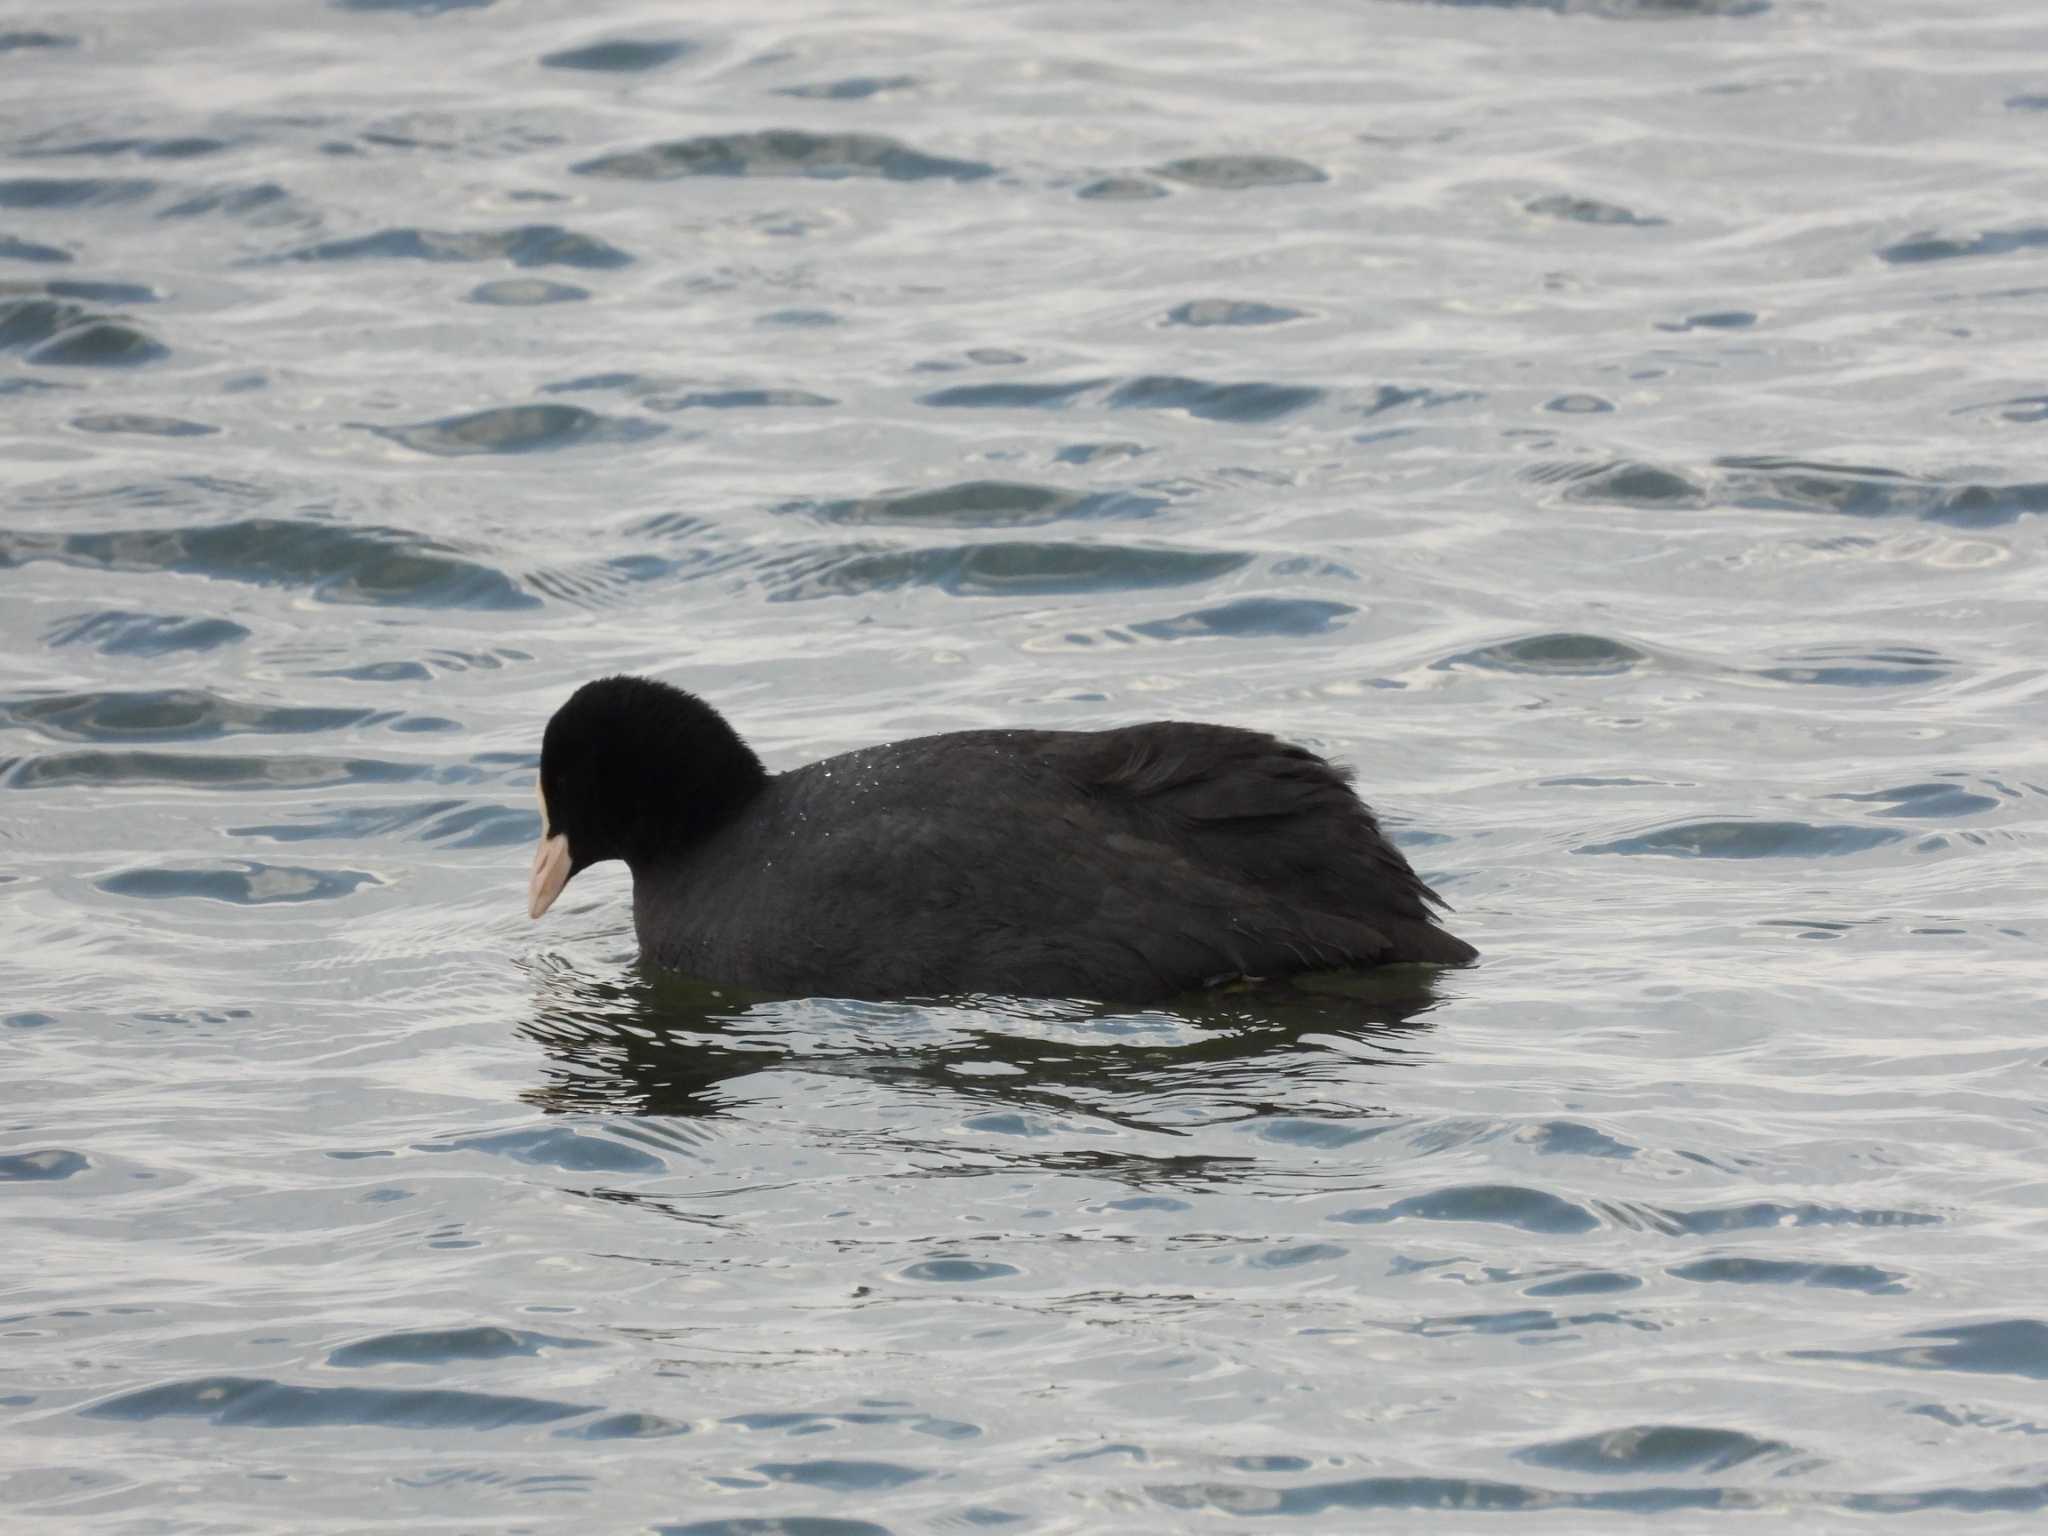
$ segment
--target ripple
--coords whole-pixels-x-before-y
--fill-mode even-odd
[[[1788,1457],[1798,1454],[1795,1448],[1779,1441],[1757,1437],[1740,1431],[1689,1425],[1652,1424],[1631,1426],[1532,1446],[1516,1452],[1516,1459],[1565,1471],[1591,1475],[1718,1474],[1763,1457]]]
[[[1513,673],[1552,676],[1615,676],[1634,669],[1652,660],[1649,653],[1621,641],[1590,634],[1556,632],[1524,637],[1454,654],[1431,664],[1433,670],[1450,670],[1465,667]]]
[[[1697,509],[1708,505],[1708,488],[1675,471],[1635,462],[1620,462],[1592,467],[1577,465],[1556,466],[1544,472],[1547,477],[1570,480],[1563,497],[1570,502],[1631,506],[1654,510]]]
[[[408,227],[393,228],[358,237],[326,242],[285,253],[279,260],[304,262],[397,259],[458,263],[504,260],[521,267],[556,266],[603,270],[620,268],[632,264],[634,257],[605,241],[555,225],[527,225],[506,230],[454,232]]]
[[[401,833],[411,839],[458,849],[526,846],[536,841],[540,830],[538,814],[529,809],[514,809],[494,804],[456,799],[396,805],[352,806],[315,812],[293,822],[233,826],[226,829],[229,836],[267,839],[274,842],[342,841],[353,843]]]
[[[1038,526],[1059,521],[1148,516],[1170,505],[1165,497],[1125,491],[1087,493],[1027,482],[976,480],[928,490],[861,499],[788,503],[778,510],[803,514],[833,524],[934,526],[965,529]]]
[[[1735,506],[1764,510],[1816,511],[1862,517],[1909,516],[1959,527],[1979,529],[2010,524],[2029,513],[2048,512],[2048,482],[1982,483],[1953,484],[1927,480],[1884,468],[1759,456],[1741,456],[1716,460],[1717,467],[1730,472],[1726,496]]]
[[[555,1432],[558,1438],[592,1441],[667,1438],[690,1433],[692,1426],[659,1415],[637,1412],[611,1414],[585,1425],[566,1427]]]
[[[878,95],[915,88],[920,83],[916,77],[908,75],[858,76],[781,88],[776,94],[801,99],[846,101],[851,100],[865,100]]]
[[[608,417],[580,407],[557,404],[538,404],[491,409],[414,424],[366,425],[363,429],[422,453],[444,457],[553,451],[583,444],[637,442],[666,432],[664,425],[630,418]]]
[[[88,1417],[139,1422],[169,1418],[200,1418],[222,1427],[305,1428],[333,1426],[487,1430],[546,1423],[591,1411],[589,1406],[534,1398],[442,1389],[386,1389],[296,1386],[265,1378],[218,1376],[173,1382],[108,1398],[80,1410]]]
[[[775,602],[862,595],[926,585],[956,596],[1042,595],[1143,589],[1208,581],[1244,568],[1254,557],[1242,553],[1106,544],[1046,543],[1017,541],[931,549],[884,550],[852,549],[769,562],[759,572]]]
[[[204,652],[239,643],[252,634],[246,627],[225,619],[139,613],[113,610],[75,616],[59,622],[45,636],[52,648],[85,643],[105,655],[159,656],[188,651]]]
[[[299,520],[258,518],[207,527],[60,535],[0,530],[0,570],[47,560],[81,568],[128,572],[170,572],[268,585],[306,586],[321,600],[354,604],[507,610],[536,607],[540,602],[498,570],[460,556],[446,545],[399,529],[384,527],[350,528]]]
[[[328,788],[346,784],[403,782],[437,776],[432,768],[371,759],[346,759],[307,754],[284,757],[226,756],[138,751],[87,750],[0,760],[0,771],[10,789],[27,790],[80,786],[119,787],[153,786],[232,790],[249,788],[294,789]]]
[[[1330,180],[1326,173],[1312,164],[1285,156],[1224,154],[1181,158],[1151,169],[1154,174],[1175,182],[1211,190],[1233,190],[1319,183]]]
[[[1802,1350],[1791,1352],[1796,1358],[1834,1360],[1924,1370],[1952,1371],[1970,1374],[2007,1375],[2048,1382],[2048,1324],[2033,1319],[2021,1318],[1917,1330],[1905,1336],[1916,1339],[1937,1339],[1943,1342],[1864,1351]]]
[[[256,705],[239,702],[209,690],[169,689],[150,691],[102,691],[36,696],[0,701],[0,723],[29,728],[48,738],[69,741],[139,741],[206,740],[233,734],[283,734],[340,729],[370,720],[375,712],[367,709]]]
[[[220,428],[179,418],[135,413],[88,413],[72,419],[71,425],[79,431],[109,435],[137,435],[164,438],[185,438],[218,435]]]
[[[1879,1208],[1871,1209],[1759,1201],[1735,1206],[1690,1210],[1632,1205],[1611,1207],[1611,1213],[1640,1225],[1672,1235],[1708,1236],[1765,1229],[1828,1226],[1879,1228],[1939,1225],[1941,1218],[1924,1213]]]
[[[448,1366],[468,1362],[537,1357],[548,1351],[598,1348],[596,1341],[553,1336],[495,1326],[477,1326],[453,1329],[386,1333],[335,1348],[326,1357],[330,1367],[357,1368],[390,1365]]]
[[[1510,1185],[1470,1185],[1451,1187],[1399,1200],[1386,1207],[1357,1209],[1336,1214],[1328,1219],[1354,1225],[1385,1223],[1405,1219],[1488,1223],[1552,1235],[1573,1235],[1597,1229],[1600,1221],[1584,1207],[1544,1191]]]
[[[528,1165],[551,1167],[565,1171],[631,1174],[664,1172],[667,1165],[659,1158],[607,1136],[581,1132],[565,1127],[544,1127],[468,1137],[419,1147],[424,1152],[478,1151]]]
[[[660,68],[696,51],[696,44],[679,39],[636,39],[620,38],[605,40],[544,55],[539,61],[544,67],[611,73],[638,73]]]
[[[833,398],[800,389],[780,388],[776,389],[742,389],[692,392],[680,395],[659,395],[646,398],[642,403],[649,409],[670,412],[695,409],[823,408],[840,404]]]
[[[1639,1289],[1643,1283],[1640,1277],[1609,1270],[1592,1270],[1576,1272],[1532,1284],[1524,1288],[1522,1294],[1529,1297],[1560,1297],[1611,1294]]]
[[[69,264],[76,258],[68,251],[57,247],[0,234],[0,260],[14,260],[52,264]]]
[[[158,182],[141,178],[23,178],[0,179],[0,208],[36,209],[75,208],[115,205],[137,201],[149,196],[157,190]]]
[[[1313,405],[1325,397],[1324,389],[1264,382],[1224,384],[1180,376],[1154,375],[1133,379],[1117,387],[1106,399],[1111,407],[1183,411],[1194,418],[1251,423],[1270,421]]]
[[[891,1462],[843,1459],[822,1459],[787,1463],[770,1462],[757,1465],[753,1470],[773,1481],[848,1493],[879,1492],[903,1486],[930,1476],[928,1471]]]
[[[2024,226],[2012,229],[1984,231],[1970,236],[1947,237],[1924,233],[1879,249],[1877,255],[1883,262],[1896,265],[2003,255],[2048,245],[2048,226]]]
[[[1870,1265],[1770,1260],[1731,1255],[1700,1260],[1666,1270],[1672,1277],[1699,1283],[1725,1283],[1793,1286],[1855,1291],[1873,1295],[1901,1294],[1906,1290],[1905,1275]]]
[[[365,885],[380,886],[385,882],[368,872],[268,865],[244,860],[234,869],[139,868],[103,877],[94,882],[97,889],[115,896],[147,900],[196,898],[242,906],[259,906],[332,900],[346,897]]]
[[[1699,329],[1714,330],[1726,330],[1745,329],[1755,325],[1759,317],[1756,313],[1744,310],[1731,310],[1697,313],[1676,322],[1658,322],[1655,328],[1667,332],[1684,333]]]
[[[963,1284],[1016,1276],[1022,1272],[1018,1267],[998,1261],[980,1261],[956,1257],[940,1257],[913,1264],[901,1271],[900,1278],[911,1281],[945,1284]]]
[[[1824,646],[1788,653],[1779,666],[1757,670],[1755,675],[1778,682],[1835,687],[1891,687],[1916,686],[1941,680],[1958,664],[1938,652],[1920,647],[1896,646],[1867,651],[1849,647]]]
[[[45,1148],[26,1152],[0,1154],[0,1183],[52,1182],[69,1178],[88,1169],[92,1163],[84,1154],[64,1148]]]
[[[530,307],[586,300],[591,296],[589,290],[577,286],[538,279],[503,279],[481,283],[471,290],[467,301],[506,307]]]
[[[1142,621],[1128,625],[1130,633],[1160,641],[1221,637],[1237,639],[1268,637],[1302,637],[1332,633],[1359,611],[1355,606],[1335,601],[1304,598],[1250,596],[1165,619]]]
[[[1095,180],[1078,189],[1076,195],[1080,199],[1119,202],[1156,200],[1170,195],[1168,189],[1146,178],[1131,176],[1112,176]]]
[[[1109,380],[1095,378],[1075,381],[1044,383],[997,383],[950,387],[919,397],[917,404],[943,408],[1049,408],[1061,405],[1079,395],[1104,386]]]
[[[896,1536],[889,1528],[864,1521],[824,1516],[797,1515],[780,1518],[732,1517],[654,1527],[655,1536]]]
[[[1525,212],[1542,217],[1571,222],[1601,226],[1647,228],[1663,226],[1667,221],[1661,217],[1641,215],[1626,207],[1594,198],[1561,193],[1538,196],[1523,205]]]
[[[26,362],[47,366],[130,366],[155,361],[169,355],[169,350],[128,321],[92,311],[80,303],[45,297],[0,299],[0,351],[26,348]]]
[[[1290,1269],[1345,1257],[1347,1251],[1340,1245],[1324,1243],[1305,1243],[1276,1247],[1255,1255],[1249,1261],[1250,1267],[1261,1269]]]
[[[1901,841],[1905,835],[1897,830],[1849,824],[1820,824],[1795,821],[1751,821],[1721,820],[1680,823],[1605,843],[1581,845],[1571,851],[1580,854],[1658,855],[1736,859],[1833,857],[1858,853]]]
[[[784,129],[694,137],[601,156],[570,167],[577,174],[642,181],[664,181],[702,175],[837,178],[873,176],[894,180],[975,180],[995,174],[993,164],[928,155],[885,136],[861,133],[824,134]]]
[[[306,225],[316,223],[318,216],[296,202],[284,187],[273,182],[215,186],[199,190],[160,210],[159,219],[194,218],[217,213],[233,217],[256,215],[252,222],[259,225],[284,224]]]
[[[1888,807],[1873,813],[1880,816],[1899,818],[1944,818],[1976,815],[1999,808],[2000,801],[1989,796],[1973,792],[1954,782],[1935,781],[1911,784],[1869,793],[1841,793],[1827,797],[1836,800],[1879,804]]]
[[[1169,325],[1199,327],[1226,326],[1263,326],[1279,324],[1306,317],[1304,311],[1252,301],[1209,299],[1184,303],[1169,311],[1164,322]]]
[[[0,54],[23,49],[36,48],[58,49],[76,47],[79,39],[72,36],[39,31],[21,30],[0,31]]]

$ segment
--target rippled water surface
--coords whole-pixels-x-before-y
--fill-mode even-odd
[[[2048,604],[2048,20],[2027,0],[1495,0],[1479,3],[568,6],[546,0],[28,1],[0,14],[0,1283],[0,1526],[40,1532],[670,1530],[720,1535],[1688,1527],[1754,1511],[1801,1530],[2031,1525],[2048,1505],[2048,957]],[[660,672],[720,704],[774,766],[931,729],[1196,717],[1271,728],[1345,759],[1486,958],[1475,970],[1128,1014],[1042,1001],[751,1003],[637,969],[622,872],[595,871],[538,927],[522,911],[539,727],[575,682],[615,669]]]

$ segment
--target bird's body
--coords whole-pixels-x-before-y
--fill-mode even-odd
[[[1316,755],[1254,730],[1167,721],[1103,731],[971,730],[861,749],[770,777],[737,739],[713,743],[711,777],[646,757],[697,751],[693,738],[731,730],[707,705],[665,685],[610,678],[582,690],[551,724],[543,752],[542,795],[551,826],[577,854],[567,873],[601,857],[624,857],[633,871],[635,927],[647,959],[716,982],[783,994],[903,997],[981,992],[1143,1002],[1232,980],[1405,961],[1463,964],[1476,952],[1433,922],[1433,894],[1386,839],[1341,772]],[[646,710],[680,709],[676,731],[648,726]],[[627,756],[588,738],[609,722]],[[534,915],[547,905],[536,859]],[[590,834],[580,833],[572,804],[592,814]]]

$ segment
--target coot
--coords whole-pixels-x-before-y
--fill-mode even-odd
[[[581,686],[546,726],[538,784],[544,828],[530,880],[530,916],[540,918],[580,869],[617,858],[632,869],[635,927],[646,958],[706,980],[777,994],[891,998],[981,992],[1139,1003],[1236,980],[1396,962],[1468,963],[1477,951],[1437,925],[1429,906],[1443,904],[1388,841],[1341,771],[1314,753],[1253,730],[1165,721],[1097,731],[967,730],[877,745],[772,776],[718,712],[694,695],[660,681],[618,675]]]

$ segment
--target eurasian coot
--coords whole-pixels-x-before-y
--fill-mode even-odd
[[[874,746],[772,776],[712,706],[665,682],[618,675],[580,687],[545,728],[539,782],[544,834],[531,871],[530,916],[540,918],[578,870],[622,858],[633,872],[635,929],[646,958],[710,981],[784,995],[896,998],[980,992],[1138,1003],[1235,980],[1398,962],[1466,963],[1477,951],[1437,926],[1429,904],[1443,905],[1383,834],[1340,770],[1313,753],[1254,730],[1165,721],[1097,731],[966,730]]]

